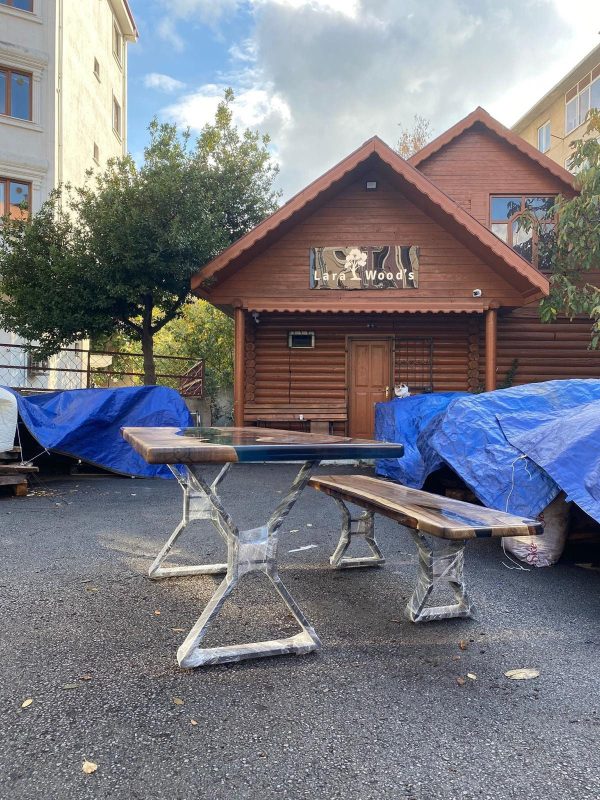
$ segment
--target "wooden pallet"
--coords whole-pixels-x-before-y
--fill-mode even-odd
[[[27,496],[28,492],[28,484],[27,475],[39,472],[38,467],[27,464],[20,464],[21,454],[21,449],[18,447],[14,447],[7,451],[0,452],[0,486],[10,486],[14,495],[18,497]]]

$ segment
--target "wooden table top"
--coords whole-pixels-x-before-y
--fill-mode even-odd
[[[311,478],[308,484],[318,490],[391,518],[412,529],[450,540],[461,540],[484,537],[540,535],[544,530],[540,521],[525,518],[488,508],[410,488],[383,480],[361,475],[319,475]]]
[[[206,462],[221,463],[234,462],[293,461],[395,458],[402,457],[404,450],[403,445],[399,444],[335,436],[252,427],[243,428],[227,427],[195,428],[155,427],[130,427],[121,429],[123,437],[149,463],[156,464],[199,463]]]

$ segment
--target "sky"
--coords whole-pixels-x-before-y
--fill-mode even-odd
[[[281,167],[277,182],[284,201],[376,133],[394,147],[401,126],[411,128],[415,113],[429,119],[435,136],[480,105],[509,127],[600,41],[600,0],[292,0],[129,0],[140,34],[139,42],[129,46],[128,148],[139,159],[147,138],[146,126],[154,116],[198,132],[212,117],[227,86],[235,91],[234,120],[241,128],[249,127],[270,134],[272,155]]]

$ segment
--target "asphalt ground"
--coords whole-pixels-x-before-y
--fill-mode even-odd
[[[277,798],[432,800],[447,798],[487,800],[598,800],[600,796],[600,572],[564,562],[550,569],[526,572],[505,568],[499,542],[484,540],[467,545],[466,576],[479,617],[413,625],[402,618],[403,607],[412,590],[416,560],[413,545],[405,529],[379,518],[376,534],[387,559],[385,568],[332,572],[327,562],[340,530],[337,509],[331,498],[307,489],[284,524],[280,544],[281,576],[321,636],[323,648],[318,654],[280,657],[188,671],[177,667],[175,652],[219,581],[207,576],[149,582],[145,570],[181,514],[180,490],[174,482],[104,478],[54,481],[34,488],[33,497],[0,499],[0,799],[77,800],[87,798],[162,800]],[[250,641],[295,632],[261,579],[249,578],[227,604],[207,643]],[[262,524],[295,473],[291,465],[236,466],[222,488],[222,498],[242,528]],[[174,561],[223,560],[224,545],[197,522],[175,555]],[[523,667],[539,669],[540,678],[519,682],[505,678],[506,670]],[[93,775],[81,772],[84,759],[98,765]]]

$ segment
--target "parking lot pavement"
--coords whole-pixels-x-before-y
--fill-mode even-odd
[[[280,545],[282,577],[324,642],[322,652],[189,671],[178,668],[174,653],[219,581],[209,576],[149,581],[144,573],[181,514],[180,490],[174,482],[104,478],[41,483],[27,499],[0,498],[0,656],[0,798],[8,800],[159,799],[319,798],[323,800],[433,800],[451,798],[471,800],[597,800],[600,796],[600,573],[569,564],[535,572],[506,569],[498,541],[477,541],[467,547],[466,573],[479,618],[413,625],[402,618],[403,607],[411,591],[415,565],[414,547],[407,533],[389,520],[378,519],[376,534],[388,561],[383,569],[331,572],[328,562],[340,525],[333,500],[308,488],[284,524]],[[249,578],[224,608],[223,618],[209,635],[212,642],[246,641],[293,632],[261,580]],[[221,493],[241,526],[263,524],[266,506],[274,506],[294,473],[292,465],[235,466]],[[222,560],[223,543],[198,523],[174,556],[175,561]],[[503,673],[519,666],[539,669],[539,679],[509,681]],[[82,773],[83,760],[98,764],[94,774]]]

